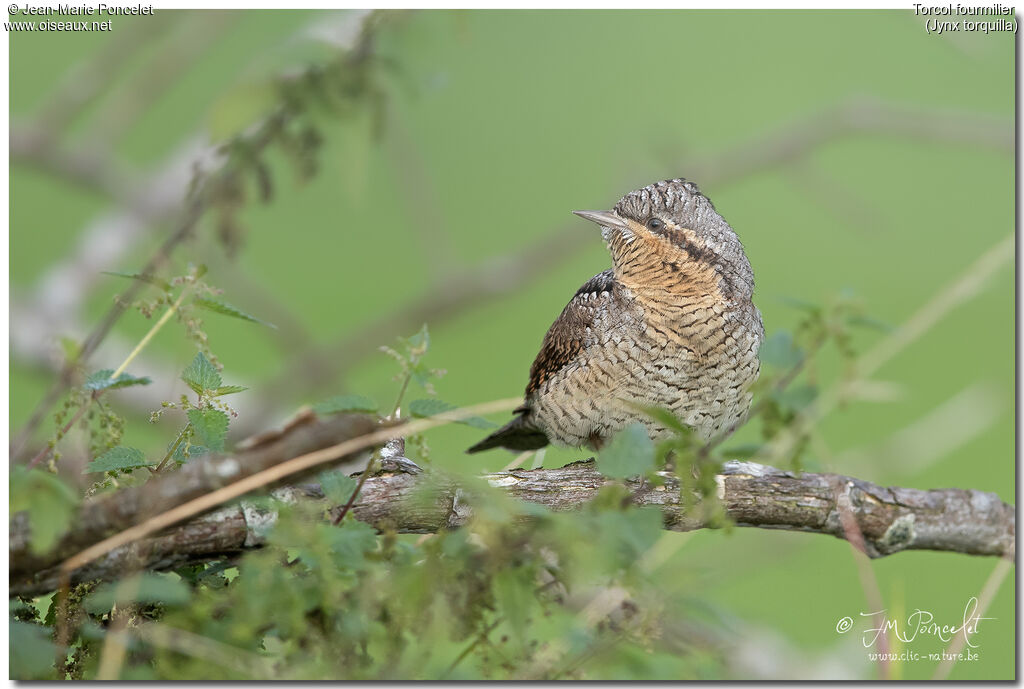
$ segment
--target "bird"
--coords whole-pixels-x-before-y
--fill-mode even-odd
[[[760,373],[759,348],[765,334],[761,314],[753,302],[754,274],[739,237],[693,181],[679,178],[660,181],[625,194],[610,211],[573,211],[577,216],[598,224],[613,266],[593,277],[580,287],[547,332],[530,370],[523,404],[514,411],[514,419],[467,450],[469,454],[500,447],[519,452],[540,449],[548,445],[601,450],[617,432],[639,421],[653,441],[665,439],[674,432],[643,411],[645,407],[665,407],[706,443],[731,431],[742,422],[751,408],[751,387]]]

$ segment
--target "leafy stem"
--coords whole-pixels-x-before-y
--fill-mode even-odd
[[[181,443],[191,430],[193,425],[189,421],[184,427],[166,454],[153,471],[154,475],[160,473],[179,447]]]
[[[190,290],[190,285],[186,285],[177,299],[165,312],[133,349],[117,369],[109,376],[109,380],[117,380],[125,371],[130,364],[168,321],[178,310]],[[81,418],[98,398],[102,395],[105,389],[96,389],[87,399],[73,417],[61,430],[57,438],[58,442]],[[29,468],[34,468],[47,459],[56,448],[56,442],[51,445],[44,446],[28,464]]]

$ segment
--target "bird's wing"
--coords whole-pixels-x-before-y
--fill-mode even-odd
[[[527,406],[531,397],[548,379],[577,358],[582,350],[599,337],[612,302],[620,298],[620,287],[614,277],[613,271],[609,269],[591,278],[579,289],[547,332],[539,353],[531,367],[530,378],[526,391]]]

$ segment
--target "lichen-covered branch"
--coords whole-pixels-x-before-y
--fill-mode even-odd
[[[788,472],[754,463],[727,461],[717,479],[719,498],[732,521],[739,526],[805,531],[845,538],[840,512],[848,509],[860,528],[868,554],[876,558],[903,550],[920,549],[1014,558],[1015,554],[1015,510],[993,494],[961,489],[922,490],[884,487],[842,475]],[[115,578],[135,568],[168,569],[188,563],[229,557],[263,544],[267,530],[277,517],[272,508],[242,502],[173,527],[158,535],[115,550],[73,573],[73,581]],[[351,515],[380,529],[408,533],[431,533],[468,524],[473,512],[462,491],[473,491],[397,457],[384,465],[384,471],[367,480]],[[484,475],[485,481],[521,500],[543,505],[554,511],[580,509],[609,481],[596,470],[593,462],[580,462],[556,469],[514,470]],[[54,589],[58,582],[57,557],[28,557],[25,524],[16,518],[11,525],[11,594],[36,594]],[[124,500],[123,491],[83,511],[77,527],[65,538],[59,551],[63,555],[109,532],[114,523],[127,524],[141,503],[135,499]],[[687,531],[709,526],[702,518],[693,516],[680,505],[678,482],[667,474],[664,487],[644,487],[633,481],[634,503],[661,509],[666,530]],[[324,518],[331,519],[341,507],[327,503],[318,485],[278,488],[274,496],[289,502],[308,501],[323,507]],[[165,492],[174,485],[189,486],[188,495],[193,497],[200,484],[196,479],[173,484],[163,481]],[[263,446],[265,461],[287,448]],[[194,478],[218,475],[209,467],[189,473]],[[165,505],[176,501],[169,492],[160,493]],[[209,464],[216,467],[233,458],[222,458]],[[115,507],[117,519],[109,517]]]

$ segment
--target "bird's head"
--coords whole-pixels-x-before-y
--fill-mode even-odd
[[[611,211],[573,211],[578,215],[599,225],[612,257],[616,274],[626,282],[656,286],[660,283],[677,284],[713,281],[727,298],[749,298],[753,289],[753,274],[742,246],[736,234],[694,183],[681,178],[657,182],[629,193],[622,197]]]

